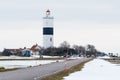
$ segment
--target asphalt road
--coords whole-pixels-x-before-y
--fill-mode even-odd
[[[0,80],[39,80],[44,77],[55,73],[61,71],[65,69],[65,64],[67,69],[80,63],[89,59],[90,58],[82,58],[84,59],[73,60],[61,62],[57,62],[49,64],[47,64],[35,67],[28,68],[11,71],[5,72],[0,72]]]

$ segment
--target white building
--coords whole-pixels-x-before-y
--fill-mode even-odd
[[[54,31],[53,28],[53,19],[54,19],[50,14],[50,10],[48,10],[46,11],[46,15],[47,16],[43,17],[43,44],[44,48],[54,47],[53,46],[53,41],[54,43],[53,38]]]

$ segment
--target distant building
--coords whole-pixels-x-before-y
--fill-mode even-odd
[[[39,45],[37,44],[35,45],[33,45],[30,49],[30,50],[33,56],[34,55],[39,55],[39,53],[41,49]]]
[[[2,53],[3,56],[18,55],[16,56],[27,56],[28,57],[32,55],[39,55],[40,49],[41,49],[39,45],[38,47],[37,43],[36,45],[34,45],[30,48],[25,48],[27,47],[16,49],[4,49]]]
[[[21,51],[21,55],[24,56],[30,57],[32,54],[29,48],[24,47],[23,51],[22,49]]]

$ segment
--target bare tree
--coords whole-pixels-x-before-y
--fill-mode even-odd
[[[59,47],[66,48],[70,48],[70,44],[66,41],[65,41],[59,45],[61,46]]]
[[[73,45],[73,47],[77,53],[77,54],[81,56],[81,55],[85,55],[85,51],[86,53],[85,48],[86,47],[75,45]]]
[[[88,55],[92,56],[91,55],[97,56],[96,55],[97,50],[96,50],[94,45],[92,45],[88,44],[86,48],[87,54]]]
[[[76,54],[80,54],[79,47],[78,45],[73,45],[74,50],[78,53]]]
[[[79,49],[80,55],[85,55],[86,53],[85,47],[81,46],[79,46]]]

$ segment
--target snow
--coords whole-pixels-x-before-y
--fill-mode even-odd
[[[33,56],[35,57],[24,57],[16,56],[12,55],[14,56],[0,56],[0,59],[33,59],[37,57]]]
[[[59,56],[47,56],[43,55],[43,58],[62,58]]]
[[[81,59],[85,57],[80,57],[74,56],[76,57],[72,56],[69,58],[66,59]]]
[[[101,57],[97,57],[103,59],[107,59],[112,58],[108,56],[105,56]]]
[[[38,58],[41,56],[37,55],[33,55],[30,57],[24,57],[16,56],[12,55],[14,56],[0,56],[1,61],[0,62],[0,67],[9,68],[23,68],[32,66],[36,66],[46,64],[48,64],[53,62],[57,62],[58,60],[32,60]],[[45,58],[57,58],[60,56],[53,56],[55,57],[51,56],[42,56]],[[65,61],[63,60],[59,60],[59,63],[61,61]],[[26,60],[21,60],[24,59]],[[3,59],[5,60],[2,60]],[[14,60],[15,59],[17,60]],[[31,60],[28,60],[29,59]]]
[[[80,71],[78,71],[69,75],[69,76],[64,77],[64,80],[118,80],[120,77],[119,76],[120,70],[120,66],[115,64],[111,64],[111,63],[104,60],[97,58],[99,59],[94,59],[94,60],[89,62],[85,64],[84,68]]]
[[[11,55],[13,56],[0,56],[0,59],[31,59],[40,58],[40,55],[33,55],[30,57],[23,57],[17,56]],[[62,58],[59,56],[47,56],[43,55],[43,58]]]
[[[7,69],[8,68],[23,68],[32,66],[36,66],[40,65],[47,64],[54,62],[56,62],[56,60],[7,60],[3,61],[0,61],[0,67],[3,67]],[[61,59],[60,61],[62,61]]]
[[[50,56],[42,55],[44,59],[45,58],[60,58],[60,56]],[[31,58],[40,58],[40,55],[32,55]]]

